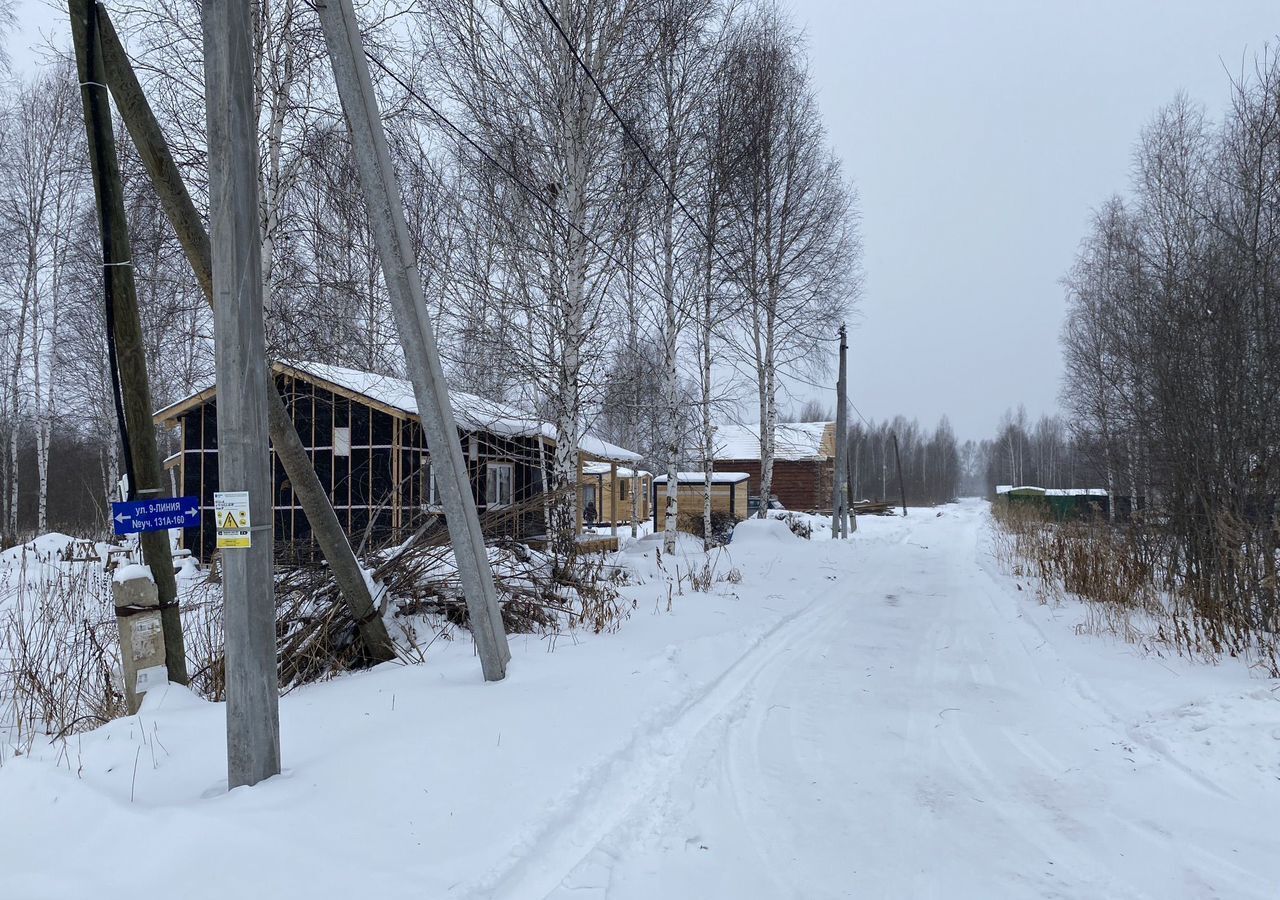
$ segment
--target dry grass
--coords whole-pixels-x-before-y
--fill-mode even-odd
[[[1137,524],[1114,526],[1103,521],[1051,522],[1037,509],[1013,506],[995,507],[997,557],[1015,577],[1030,579],[1040,602],[1057,604],[1070,595],[1086,602],[1086,617],[1077,630],[1083,633],[1115,636],[1155,653],[1171,653],[1210,662],[1228,656],[1245,658],[1270,677],[1280,677],[1280,646],[1275,633],[1226,613],[1227,605],[1215,601],[1213,592],[1201,581],[1176,570],[1174,543],[1158,526]]]
[[[6,735],[10,753],[26,753],[39,735],[65,735],[106,722],[127,710],[118,672],[118,642],[107,579],[90,567],[70,571],[50,568],[28,579],[25,566],[10,573],[12,580],[3,587],[11,596],[0,615],[0,735]]]

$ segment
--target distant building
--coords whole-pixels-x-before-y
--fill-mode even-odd
[[[1048,489],[1036,486],[996,485],[997,502],[1013,505],[1038,506],[1048,510],[1057,519],[1077,518],[1108,517],[1111,497],[1104,488]]]
[[[786,509],[810,512],[831,510],[836,439],[834,422],[810,422],[806,423],[780,423],[775,426],[773,477],[771,492]],[[749,494],[759,496],[761,489],[761,454],[759,426],[718,426],[715,437],[715,468],[747,473]]]

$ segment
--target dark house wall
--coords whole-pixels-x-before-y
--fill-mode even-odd
[[[830,510],[834,478],[834,460],[774,460],[772,492],[786,509],[799,511]],[[735,471],[747,473],[750,496],[759,496],[761,487],[761,463],[759,459],[717,460],[715,466],[718,471]]]
[[[326,487],[338,517],[357,549],[367,540],[369,546],[408,536],[435,513],[429,510],[424,464],[430,457],[420,424],[302,379],[280,374],[276,380],[319,478]],[[213,495],[218,489],[216,400],[210,400],[180,416],[183,432],[184,494],[201,497],[201,526],[184,530],[184,545],[206,561],[213,555],[217,529],[213,520]],[[533,499],[543,491],[536,440],[531,438],[509,437],[480,433],[475,435],[476,454],[470,455],[472,435],[459,436],[477,506],[485,512],[486,462],[507,460],[513,464],[514,503]],[[309,554],[311,528],[283,468],[272,451],[275,498],[274,536],[278,545],[291,545],[297,554]],[[541,513],[519,517],[514,527],[508,522],[499,527],[519,538],[542,530]],[[337,428],[350,428],[350,456],[334,453],[334,435]]]

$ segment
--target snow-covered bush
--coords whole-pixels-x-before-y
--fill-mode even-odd
[[[808,516],[803,515],[791,512],[778,516],[797,537],[807,540],[812,539],[813,528]]]

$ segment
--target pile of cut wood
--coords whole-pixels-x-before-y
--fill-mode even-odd
[[[853,503],[852,510],[856,515],[870,515],[889,516],[896,515],[896,505],[889,501],[870,501],[864,500]]]

